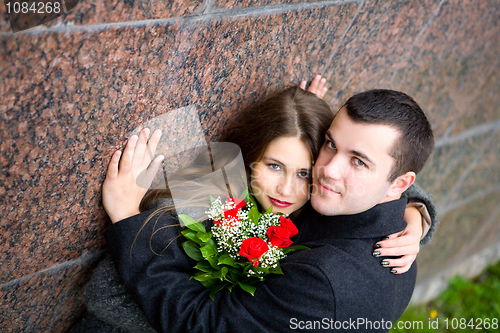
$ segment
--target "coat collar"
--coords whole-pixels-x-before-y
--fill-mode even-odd
[[[380,204],[379,204],[366,211],[357,214],[349,215],[326,216],[316,212],[308,202],[297,220],[297,224],[299,228],[299,233],[294,240],[296,244],[314,241],[314,242],[331,239],[339,239],[382,238],[390,234],[403,230],[407,224],[403,219],[404,213],[406,207],[407,199],[403,198]]]

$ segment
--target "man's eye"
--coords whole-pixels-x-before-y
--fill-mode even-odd
[[[360,166],[361,167],[366,166],[366,164],[364,162],[357,158],[356,159],[355,157],[353,162],[356,166]]]
[[[327,147],[331,149],[335,149],[336,151],[336,147],[333,142],[328,140],[327,143]]]
[[[309,172],[305,171],[300,171],[298,174],[299,178],[306,179],[310,178],[309,177]]]

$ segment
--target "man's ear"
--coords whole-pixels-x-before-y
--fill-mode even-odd
[[[391,185],[388,192],[388,196],[399,196],[414,183],[416,176],[416,174],[412,171],[410,171],[398,177]]]

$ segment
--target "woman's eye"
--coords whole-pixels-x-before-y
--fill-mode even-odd
[[[268,164],[269,167],[273,170],[277,171],[281,171],[281,167],[277,164]]]
[[[356,165],[354,166],[358,166],[363,167],[367,165],[364,162],[357,158],[354,158],[353,163]]]
[[[305,171],[300,171],[298,174],[299,178],[305,179],[309,179],[309,172]]]

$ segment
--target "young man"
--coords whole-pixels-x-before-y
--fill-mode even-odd
[[[400,196],[412,183],[432,150],[433,138],[429,123],[416,103],[404,93],[387,90],[373,90],[353,96],[338,113],[326,135],[326,140],[314,168],[313,181],[314,186],[310,203],[306,205],[297,222],[301,231],[294,243],[307,245],[311,249],[290,255],[281,262],[284,275],[269,276],[260,284],[254,296],[239,290],[218,292],[213,301],[208,298],[209,291],[198,282],[190,279],[192,264],[182,252],[178,238],[160,257],[150,250],[151,233],[156,225],[156,238],[171,239],[178,235],[176,228],[158,228],[165,219],[143,225],[148,214],[139,214],[114,224],[107,236],[110,251],[127,288],[133,293],[152,326],[159,331],[180,332],[185,331],[208,332],[275,332],[302,329],[356,331],[388,331],[407,306],[415,284],[416,266],[403,275],[394,275],[380,265],[379,259],[368,255],[373,249],[373,244],[387,235],[404,229],[406,224],[402,219],[407,199]],[[132,260],[130,251],[133,244]]]

